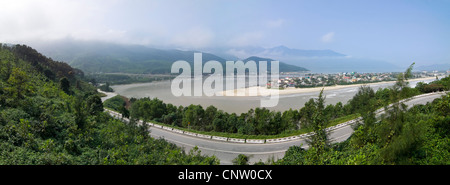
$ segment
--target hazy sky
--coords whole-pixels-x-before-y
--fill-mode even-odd
[[[0,0],[0,42],[27,44],[58,39],[97,40],[120,43],[149,45],[155,47],[196,49],[220,47],[229,48],[248,46],[261,46],[267,48],[282,45],[292,48],[305,49],[329,49],[355,57],[361,57],[399,63],[410,63],[414,61],[421,63],[450,63],[450,0],[425,0],[419,1],[409,0],[405,1],[401,0],[314,0],[306,1],[294,0],[290,1],[276,0],[235,0],[222,1],[216,0],[161,0],[157,1],[121,0],[35,0]]]

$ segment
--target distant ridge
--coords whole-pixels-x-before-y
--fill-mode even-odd
[[[279,66],[279,71],[282,72],[294,72],[309,71],[308,69],[301,67],[300,67],[293,65],[287,64],[280,61]],[[268,65],[267,68],[269,72],[271,68],[270,63],[272,61],[277,61],[269,58],[263,58],[255,56],[252,56],[248,58],[243,60],[244,62],[251,61],[255,61],[258,65],[260,61],[267,61],[268,63]]]
[[[267,52],[270,53],[287,55],[288,56],[307,57],[344,57],[347,55],[339,53],[332,50],[326,49],[328,50],[312,50],[292,49],[285,46],[281,45],[273,48],[267,49],[266,53]]]
[[[161,49],[157,49],[139,45],[124,45],[99,42],[78,42],[56,42],[40,48],[41,51],[52,58],[69,63],[72,66],[80,69],[87,73],[120,73],[151,74],[166,74],[170,73],[172,63],[179,60],[184,60],[192,64],[194,59],[194,53],[199,51],[184,51],[173,49],[165,50]],[[280,61],[280,72],[305,71],[308,69],[297,66],[284,63]],[[202,52],[203,63],[212,60],[218,61],[223,64],[228,60],[211,53]],[[271,59],[255,57],[252,59],[257,62],[263,60],[273,61]]]
[[[295,49],[280,45],[272,48],[252,47],[243,47],[231,49],[228,50],[228,54],[234,55],[240,58],[246,58],[250,56],[257,56],[265,58],[273,58],[284,62],[284,63],[296,66],[300,66],[309,70],[314,73],[333,73],[353,71],[364,72],[395,72],[404,70],[392,63],[381,60],[362,58],[357,58],[328,49],[322,50],[311,50]]]
[[[244,47],[229,49],[227,53],[240,58],[246,58],[250,56],[258,56],[272,58],[300,58],[323,57],[346,57],[347,55],[339,53],[329,49],[325,50],[312,50],[294,49],[281,45],[276,47],[271,48],[255,47]]]

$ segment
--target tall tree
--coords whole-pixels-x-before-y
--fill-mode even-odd
[[[310,147],[314,147],[317,151],[318,156],[319,155],[329,146],[330,142],[328,138],[329,133],[325,130],[326,127],[329,121],[324,114],[324,106],[325,98],[323,95],[323,88],[320,93],[318,98],[314,101],[315,103],[315,110],[316,110],[312,115],[311,117],[306,119],[310,128],[312,128],[314,134],[311,137],[306,140]]]
[[[204,119],[202,121],[202,127],[205,128],[210,127],[212,124],[214,119],[217,112],[217,108],[211,105],[212,106],[208,106],[205,111],[204,115]]]
[[[400,73],[397,77],[397,81],[391,90],[390,94],[390,98],[393,103],[390,107],[385,107],[386,114],[380,124],[377,128],[378,141],[381,146],[384,146],[381,150],[381,155],[383,159],[389,162],[393,162],[398,154],[402,153],[398,147],[403,144],[402,149],[408,148],[407,146],[414,144],[413,139],[405,137],[401,139],[398,139],[403,132],[408,132],[412,130],[406,130],[404,128],[411,128],[411,126],[405,126],[410,124],[407,120],[408,117],[406,112],[407,110],[407,105],[400,101],[403,95],[408,88],[407,86],[408,84],[407,80],[411,77],[411,73],[414,63],[403,73]],[[411,129],[415,131],[416,127]]]
[[[103,112],[103,104],[100,97],[97,95],[92,95],[88,97],[87,104],[87,110],[88,110],[90,115],[94,115],[100,112]]]
[[[359,87],[358,91],[355,95],[349,102],[351,106],[352,112],[353,113],[359,113],[371,110],[373,107],[375,103],[375,93],[373,89],[369,86],[364,85]]]
[[[359,122],[352,127],[355,131],[355,134],[351,137],[355,147],[361,147],[365,145],[369,142],[371,143],[375,141],[373,130],[374,125],[376,121],[376,116],[375,111],[377,102],[375,93],[374,93],[373,89],[368,86],[361,86],[356,94],[349,103],[351,105],[353,112],[360,114],[362,118],[362,122]]]
[[[397,80],[395,84],[392,88],[391,99],[392,102],[396,102],[403,98],[407,97],[408,94],[410,89],[408,86],[409,82],[408,83],[408,79],[412,77],[412,70],[415,63],[412,63],[407,69],[404,73],[399,73],[397,77]]]
[[[83,101],[83,97],[79,95],[78,95],[74,101],[74,107],[75,123],[77,124],[78,128],[83,129],[86,121],[87,116],[85,109],[85,102]]]
[[[18,68],[13,68],[12,72],[7,81],[9,85],[9,86],[5,88],[6,92],[10,94],[14,99],[21,99],[25,97],[23,96],[29,93],[32,92],[32,84],[30,84],[29,79],[30,79],[28,75],[22,70]]]
[[[65,77],[64,77],[60,79],[60,87],[65,93],[69,95],[71,94],[70,91],[70,84],[69,80]]]

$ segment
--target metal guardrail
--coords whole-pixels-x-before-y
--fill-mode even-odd
[[[196,133],[173,128],[171,127],[165,126],[150,122],[145,122],[141,120],[138,120],[138,124],[144,124],[144,123],[157,128],[176,133],[204,139],[210,139],[220,141],[236,143],[262,144],[267,143],[277,143],[291,141],[301,139],[303,139],[312,135],[313,135],[313,133],[309,133],[281,138],[267,139],[249,139],[233,138],[217,136],[213,136],[209,135],[201,134]],[[121,119],[129,123],[129,119],[123,117],[120,113],[106,109],[105,108],[105,112],[107,112],[112,116],[117,119]],[[327,128],[327,132],[328,131],[334,130],[355,122],[356,121],[352,120],[347,122],[334,126],[330,127]]]

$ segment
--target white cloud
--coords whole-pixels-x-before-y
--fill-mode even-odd
[[[29,41],[60,39],[69,36],[76,38],[94,38],[99,35],[103,35],[102,32],[107,33],[111,29],[99,29],[100,26],[95,27],[92,25],[100,25],[101,19],[103,13],[99,8],[99,2],[83,1],[72,1],[50,0],[45,1],[19,0],[5,0],[0,3],[2,10],[0,13],[0,42],[10,42],[21,43]],[[98,32],[94,35],[86,35],[94,32]]]
[[[0,14],[0,43],[12,43],[29,44],[44,41],[48,41],[69,38],[76,40],[92,40],[119,43],[151,45],[200,48],[207,46],[212,43],[215,36],[214,32],[207,27],[193,26],[190,17],[185,18],[187,21],[176,22],[182,18],[180,13],[175,13],[165,10],[172,7],[168,3],[158,2],[138,1],[133,3],[123,0],[99,0],[95,1],[89,0],[79,0],[75,1],[67,0],[1,0],[0,5],[1,9]],[[160,8],[166,5],[166,9]]]
[[[333,41],[334,39],[335,34],[334,32],[330,32],[326,34],[321,37],[321,41],[325,43],[328,43]]]

